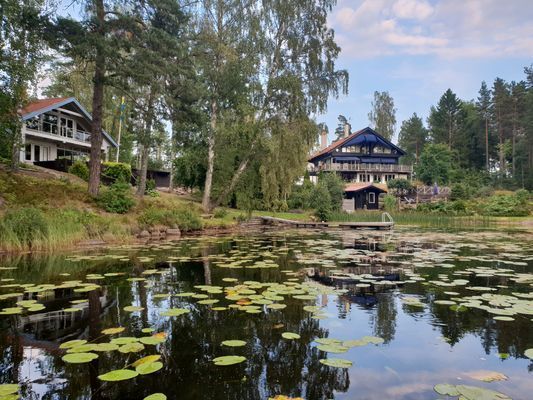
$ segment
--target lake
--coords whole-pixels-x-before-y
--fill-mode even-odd
[[[165,399],[266,399],[270,398],[337,399],[522,399],[533,399],[533,233],[522,231],[445,231],[399,228],[391,232],[276,230],[221,237],[192,237],[174,241],[50,255],[24,255],[0,258],[0,399]]]

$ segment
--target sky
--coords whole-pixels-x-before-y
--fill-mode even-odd
[[[393,98],[397,109],[396,117],[397,121],[396,136],[403,120],[407,119],[415,112],[426,121],[431,105],[435,105],[446,89],[450,88],[463,100],[476,99],[482,80],[486,81],[490,87],[496,76],[508,81],[524,79],[523,67],[533,64],[533,0],[339,0],[328,20],[329,27],[335,31],[336,40],[341,48],[341,53],[337,61],[337,68],[348,70],[350,78],[348,95],[329,100],[327,113],[317,117],[317,122],[325,122],[329,128],[329,140],[333,140],[338,114],[348,117],[354,131],[370,125],[368,118],[374,91],[388,91]]]

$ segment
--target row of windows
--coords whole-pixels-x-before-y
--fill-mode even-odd
[[[83,126],[77,124],[75,120],[67,117],[59,117],[53,114],[45,113],[27,120],[26,125],[28,129],[32,129],[66,137],[73,138],[77,129],[81,129]]]
[[[356,146],[346,146],[341,148],[341,152],[346,153],[369,154],[371,153],[370,148],[367,146],[360,146],[354,145]],[[375,146],[372,150],[373,155],[374,154],[387,154],[396,153],[396,151],[393,152],[390,148],[385,147],[381,146]]]

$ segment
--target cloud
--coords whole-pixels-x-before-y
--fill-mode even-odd
[[[510,2],[498,0],[441,0],[431,4],[425,0],[341,0],[327,22],[336,32],[338,41],[345,55],[351,58],[367,58],[390,55],[420,55],[429,54],[448,59],[457,58],[482,58],[533,57],[533,26],[530,22],[533,18],[533,8],[529,0],[517,0]]]

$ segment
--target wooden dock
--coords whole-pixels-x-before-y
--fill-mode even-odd
[[[286,225],[298,228],[322,228],[335,227],[345,229],[366,229],[389,230],[394,227],[394,222],[388,213],[384,213],[381,222],[356,222],[334,223],[292,220],[267,216],[260,216],[263,225]]]

